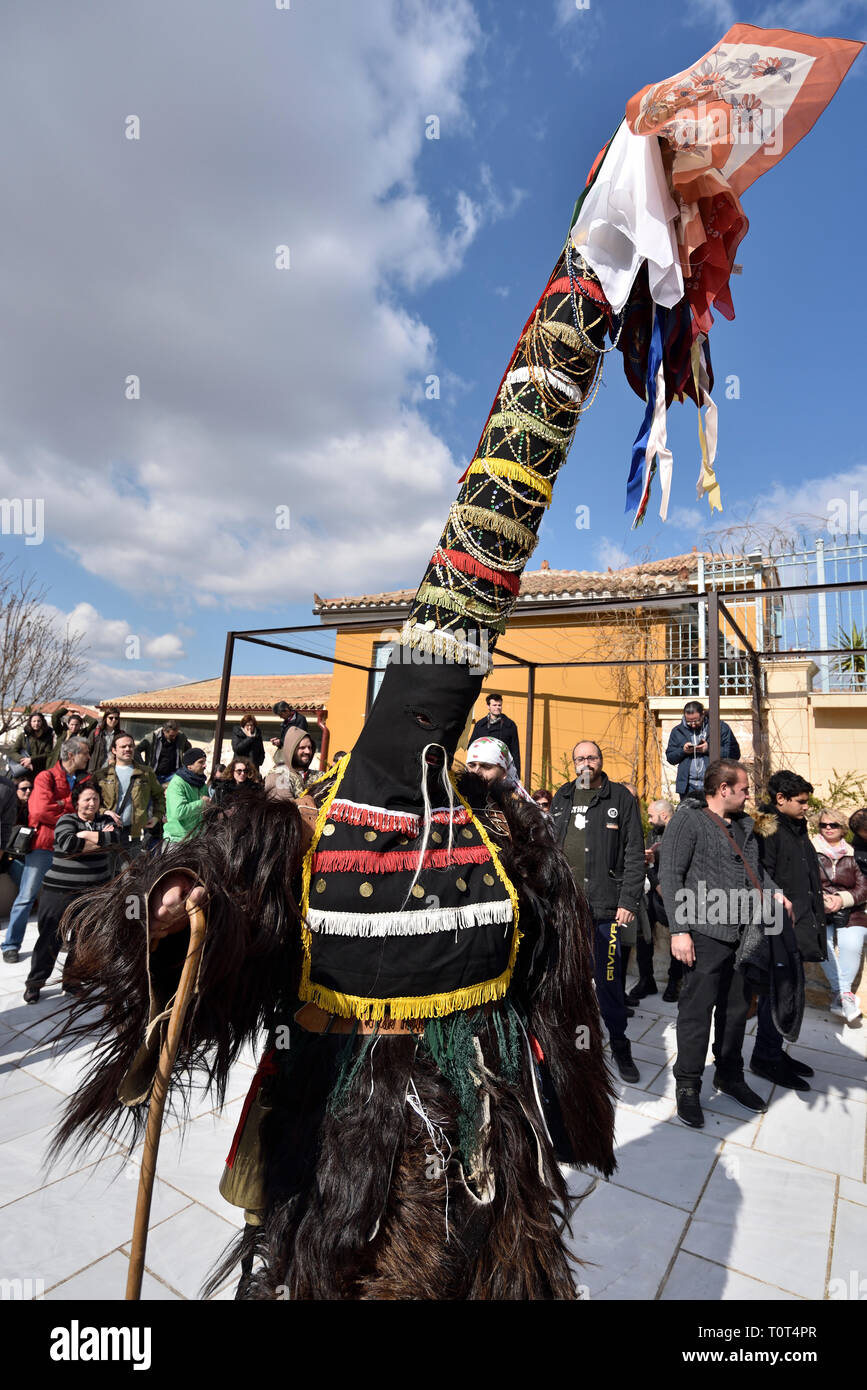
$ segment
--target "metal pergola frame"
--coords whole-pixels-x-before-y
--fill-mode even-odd
[[[570,602],[565,612],[603,615],[614,610],[653,609],[707,603],[708,655],[689,657],[690,665],[707,665],[709,752],[710,760],[720,757],[720,697],[719,693],[721,617],[729,625],[741,643],[750,667],[754,757],[757,765],[763,757],[765,741],[761,718],[760,661],[841,654],[841,648],[798,649],[797,653],[765,649],[757,651],[729,610],[726,602],[792,596],[801,594],[852,591],[867,587],[863,579],[828,583],[767,587],[721,595],[715,588],[700,592],[692,590],[662,595],[650,594],[634,599],[589,599]],[[228,704],[230,680],[236,640],[366,672],[369,678],[368,697],[369,701],[372,675],[383,668],[316,653],[269,639],[278,635],[353,629],[368,632],[377,619],[370,614],[327,622],[227,633],[214,744],[213,771],[219,761]],[[524,761],[529,770],[532,760],[536,669],[605,666],[671,665],[672,657],[597,661],[591,660],[531,661],[497,646],[497,655],[527,670],[527,714]],[[521,609],[536,615],[564,610],[561,604]],[[867,655],[867,648],[846,648],[847,655]],[[494,662],[492,669],[510,669],[501,662]]]

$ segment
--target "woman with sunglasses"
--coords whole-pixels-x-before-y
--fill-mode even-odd
[[[221,775],[213,780],[212,795],[218,805],[224,805],[238,788],[247,785],[262,786],[262,780],[254,762],[249,757],[234,757]]]
[[[856,860],[852,846],[846,840],[847,820],[833,808],[824,806],[818,816],[818,833],[811,838],[819,860],[828,936],[828,955],[822,966],[834,995],[830,1012],[843,1016],[848,1024],[855,1024],[861,1019],[861,1008],[852,988],[860,963],[867,926],[867,878]]]

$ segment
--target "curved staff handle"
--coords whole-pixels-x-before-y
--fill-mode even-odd
[[[186,909],[190,919],[190,940],[159,1060],[150,1101],[138,1189],[128,1277],[125,1296],[126,1301],[140,1300],[151,1206],[163,1115],[170,1081],[177,1053],[184,1021],[198,972],[199,961],[206,931],[206,919],[203,909],[187,900]]]

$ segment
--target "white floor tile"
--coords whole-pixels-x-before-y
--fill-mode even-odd
[[[11,1063],[3,1063],[0,1067],[0,1100],[26,1090],[30,1089],[39,1084],[38,1080],[24,1071],[16,1065]],[[0,1143],[3,1139],[2,1132],[0,1134]]]
[[[661,1296],[661,1301],[714,1302],[725,1300],[756,1300],[798,1301],[797,1296],[682,1251],[676,1259]]]
[[[867,1051],[867,1027],[862,1020],[861,1027],[850,1027],[842,1020],[830,1015],[823,1016],[815,1010],[810,1010],[803,1022],[797,1042],[792,1045],[796,1056],[801,1056],[801,1047],[834,1054],[853,1055],[863,1060]],[[829,1070],[836,1069],[828,1065]]]
[[[194,1203],[177,1215],[153,1228],[149,1232],[146,1255],[146,1267],[188,1299],[199,1299],[202,1287],[213,1266],[237,1234],[234,1226]]]
[[[110,1158],[4,1207],[0,1231],[0,1269],[16,1278],[24,1263],[23,1274],[42,1278],[46,1288],[68,1278],[131,1238],[135,1210],[136,1184],[118,1177],[118,1161]],[[152,1222],[162,1221],[188,1205],[189,1199],[167,1187],[157,1178],[153,1197]]]
[[[683,1231],[688,1216],[677,1209],[610,1183],[600,1182],[595,1191],[581,1203],[573,1223],[573,1236],[569,1244],[574,1255],[588,1263],[575,1272],[576,1283],[587,1285],[590,1300],[648,1300],[654,1298]]]
[[[835,1177],[755,1150],[737,1147],[738,1170],[730,1177],[721,1162],[715,1169],[683,1241],[683,1249],[803,1297],[821,1299],[823,1294],[835,1184]]]
[[[120,1251],[115,1251],[44,1294],[45,1301],[71,1300],[78,1301],[124,1301],[129,1262],[128,1256]],[[142,1282],[141,1301],[180,1301],[180,1295],[149,1274],[146,1267]]]
[[[867,1062],[856,1053],[842,1047],[835,1052],[802,1046],[800,1041],[788,1049],[796,1058],[808,1064],[818,1072],[829,1073],[858,1081],[867,1086]]]
[[[840,1178],[839,1197],[846,1200],[867,1207],[867,1183],[845,1177]]]
[[[616,1114],[615,1151],[618,1167],[611,1182],[688,1210],[693,1208],[717,1155],[718,1145],[715,1139],[681,1125],[677,1127],[661,1123],[620,1106]]]
[[[770,1107],[764,1118],[754,1145],[755,1149],[860,1180],[863,1174],[867,1113],[863,1104],[842,1100],[820,1092],[802,1093],[775,1087]]]
[[[837,1301],[844,1298],[862,1300],[867,1298],[867,1207],[842,1199],[838,1200],[833,1252],[827,1293]]]
[[[0,1101],[0,1137],[4,1143],[33,1131],[44,1128],[48,1124],[55,1124],[59,1118],[64,1097],[59,1093],[40,1084],[7,1096]]]
[[[665,1097],[658,1097],[651,1095],[639,1088],[620,1083],[618,1087],[618,1104],[649,1118],[657,1120],[665,1120],[675,1113],[675,1105],[673,1099]]]
[[[218,1187],[235,1128],[231,1118],[205,1115],[187,1127],[183,1135],[178,1128],[164,1134],[159,1151],[158,1174],[166,1183],[233,1225],[243,1225],[243,1211],[226,1203],[219,1193]],[[139,1146],[132,1158],[138,1163],[141,1151]]]
[[[0,1206],[4,1206],[41,1189],[70,1175],[91,1167],[100,1160],[101,1154],[74,1155],[68,1151],[49,1168],[47,1164],[47,1153],[53,1130],[48,1126],[26,1133],[0,1144]],[[112,1152],[118,1153],[117,1145],[111,1145]]]

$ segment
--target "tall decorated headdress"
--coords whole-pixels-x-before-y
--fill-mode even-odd
[[[737,25],[691,70],[645,89],[628,102],[625,122],[596,161],[573,216],[570,235],[511,355],[480,438],[358,741],[326,784],[303,876],[304,955],[300,996],[338,1014],[366,1019],[426,1019],[501,999],[509,987],[521,941],[519,904],[490,833],[456,787],[450,763],[518,594],[522,576],[582,413],[593,400],[604,353],[620,348],[629,380],[646,400],[645,419],[633,449],[628,496],[642,518],[655,472],[663,477],[663,514],[672,470],[665,435],[665,406],[689,394],[707,414],[700,422],[702,461],[699,489],[717,501],[708,335],[712,305],[731,315],[728,285],[736,248],[747,227],[738,194],[807,132],[833,95],[862,44]]]

